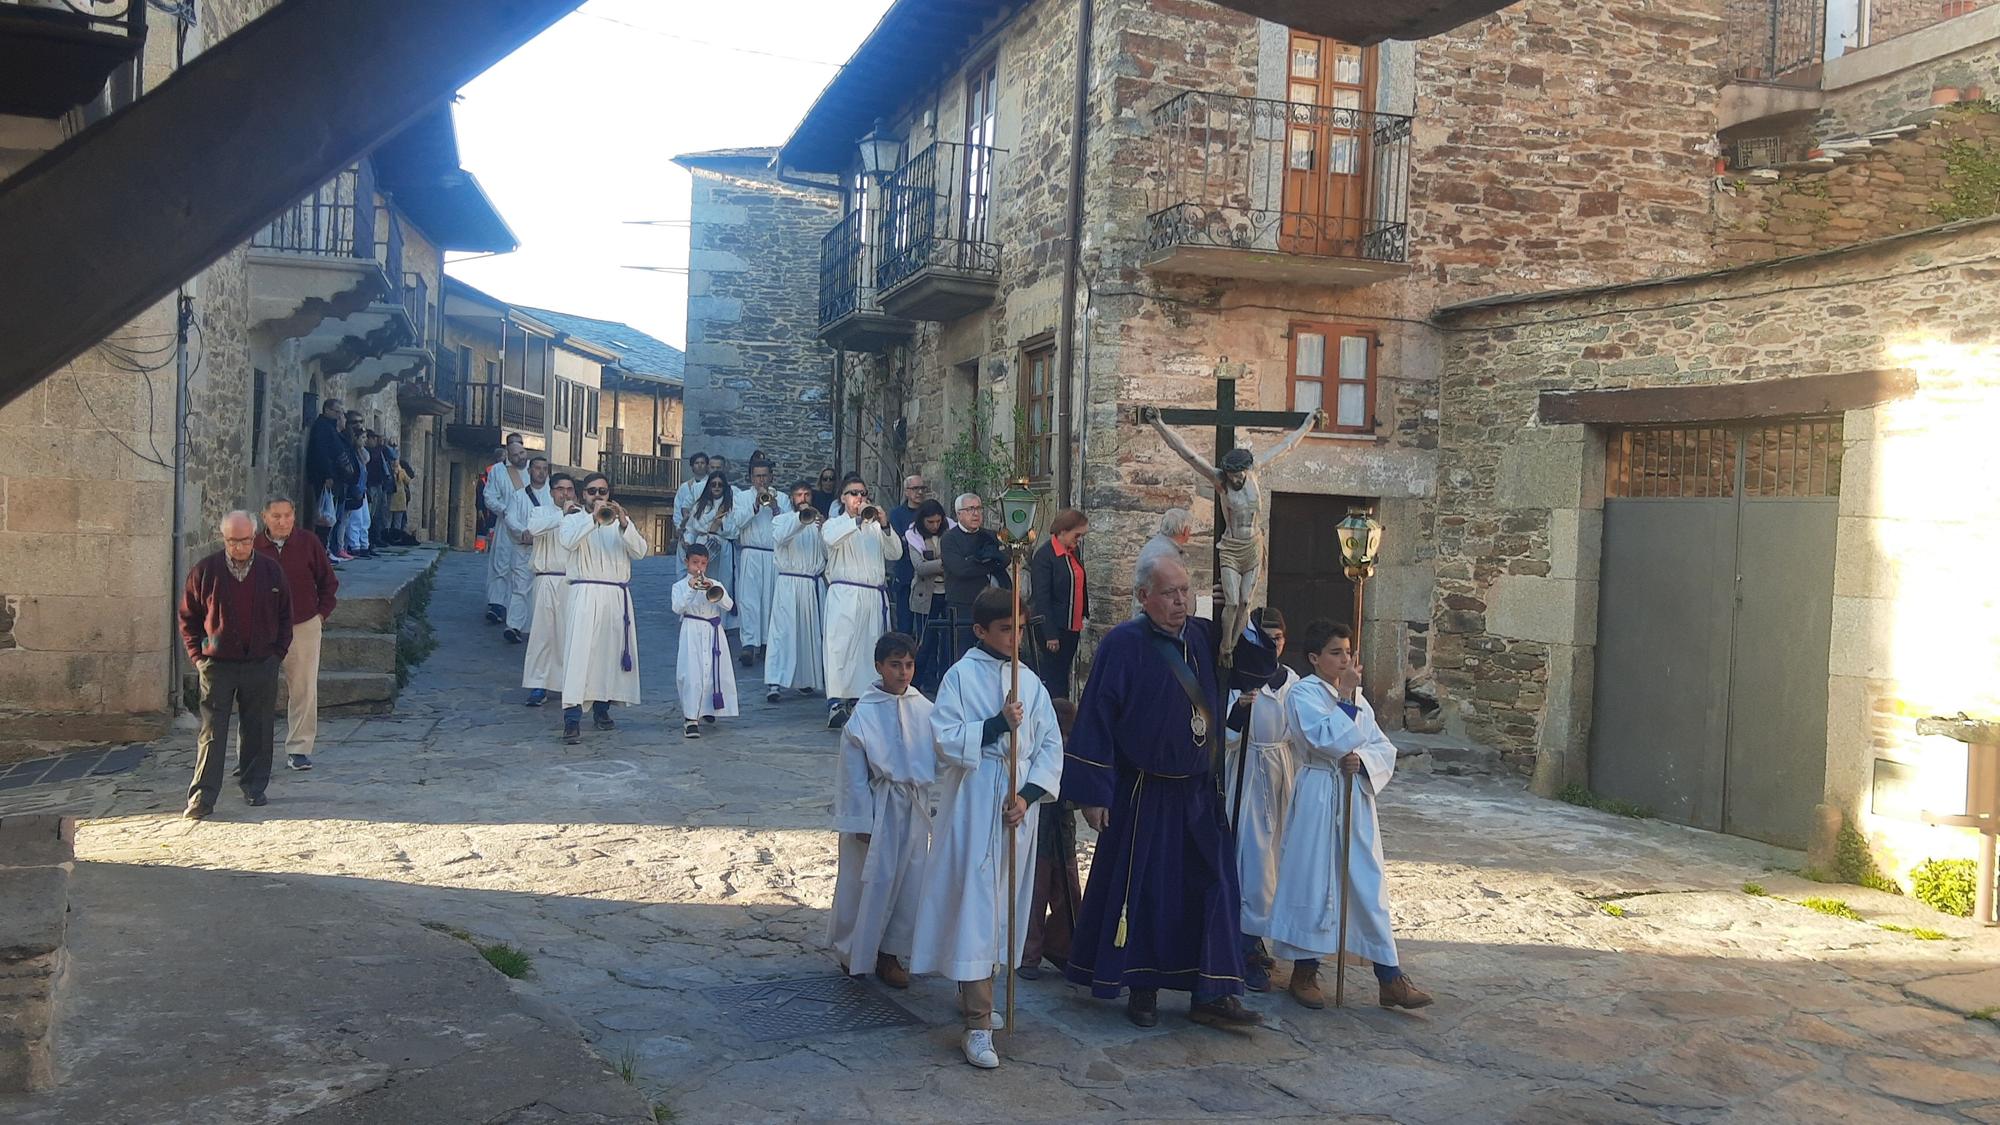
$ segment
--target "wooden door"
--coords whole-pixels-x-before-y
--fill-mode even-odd
[[[1289,638],[1284,663],[1305,675],[1310,673],[1301,642],[1306,624],[1321,616],[1353,627],[1353,585],[1342,569],[1336,528],[1355,503],[1375,507],[1374,499],[1282,492],[1273,494],[1267,557],[1268,589],[1266,603],[1277,608],[1285,617]]]
[[[1286,168],[1284,176],[1280,247],[1288,252],[1332,256],[1351,256],[1358,253],[1369,210],[1368,139],[1374,102],[1375,52],[1332,39],[1291,31],[1288,56]]]

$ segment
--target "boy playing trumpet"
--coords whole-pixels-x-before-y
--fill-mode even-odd
[[[735,605],[723,585],[707,576],[709,553],[705,545],[694,543],[686,548],[686,575],[672,588],[672,608],[681,618],[676,679],[687,739],[700,738],[702,722],[712,723],[719,717],[738,715],[736,682],[722,617]]]

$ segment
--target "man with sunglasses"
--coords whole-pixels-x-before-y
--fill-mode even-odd
[[[902,540],[890,529],[885,511],[869,501],[867,488],[858,475],[849,474],[840,490],[841,513],[827,520],[820,530],[827,549],[826,577],[828,581],[823,618],[830,730],[844,726],[855,704],[875,679],[873,652],[877,640],[891,629],[885,565],[902,557]],[[873,508],[864,521],[863,510]]]
[[[573,745],[580,741],[582,703],[591,702],[595,729],[608,730],[615,726],[609,714],[611,702],[635,705],[641,701],[637,635],[630,591],[631,561],[647,556],[648,544],[621,506],[612,500],[608,479],[601,473],[591,473],[583,479],[583,504],[564,517],[557,534],[560,547],[569,551],[565,615],[563,671],[564,741]]]

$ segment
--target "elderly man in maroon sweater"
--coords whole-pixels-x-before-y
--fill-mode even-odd
[[[286,574],[291,602],[292,643],[282,662],[282,676],[286,686],[286,736],[284,748],[289,769],[310,770],[317,729],[317,685],[324,623],[335,608],[338,583],[330,557],[315,534],[297,535],[297,508],[289,498],[279,497],[267,501],[263,511],[263,530],[257,535],[256,552],[277,561]]]
[[[292,641],[292,606],[287,577],[278,562],[255,552],[256,522],[246,511],[232,511],[220,522],[223,550],[197,562],[188,575],[178,612],[182,642],[199,672],[201,726],[195,775],[184,816],[195,821],[211,814],[219,792],[232,711],[240,723],[237,780],[248,805],[263,806],[272,767],[275,703],[279,669]]]

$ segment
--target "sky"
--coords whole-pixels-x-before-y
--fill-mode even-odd
[[[627,322],[680,348],[685,344],[687,275],[624,269],[623,266],[687,266],[690,180],[670,157],[690,151],[782,143],[829,79],[886,10],[890,0],[591,0],[463,88],[455,113],[463,166],[476,176],[522,243],[515,253],[448,264],[448,272],[508,302]],[[677,225],[640,227],[630,222],[663,219]]]

